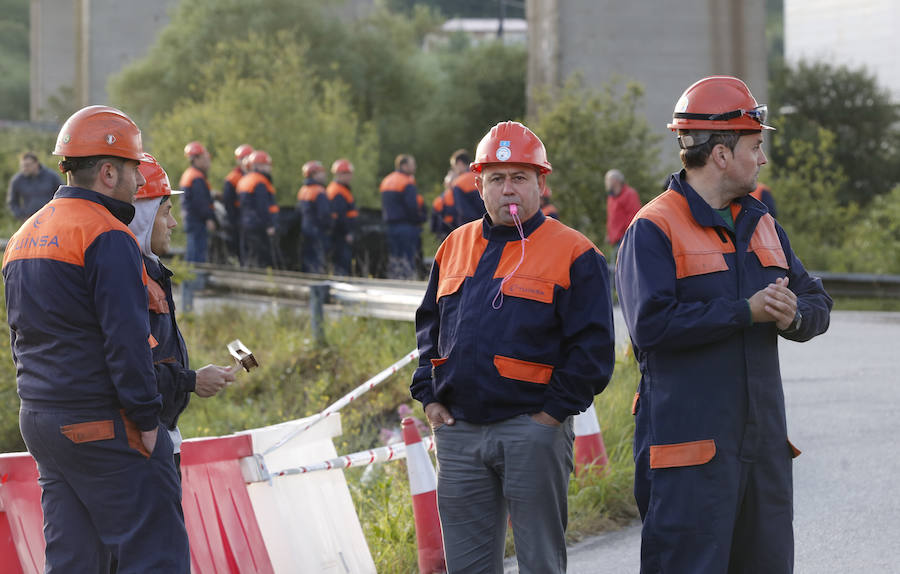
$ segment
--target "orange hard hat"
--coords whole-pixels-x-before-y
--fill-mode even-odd
[[[334,161],[331,167],[331,174],[346,173],[354,173],[354,168],[351,162],[345,158],[341,158]]]
[[[767,116],[767,106],[758,104],[745,83],[738,78],[726,76],[712,76],[697,81],[684,92],[676,104],[673,115],[673,121],[666,126],[671,130],[742,131],[758,131],[775,129],[765,124]]]
[[[255,150],[248,156],[247,161],[252,165],[271,165],[272,161],[271,156],[266,152],[262,150]]]
[[[474,160],[470,165],[471,172],[480,173],[485,164],[500,163],[515,163],[532,165],[538,168],[541,174],[547,174],[552,172],[552,167],[547,157],[546,149],[541,141],[529,128],[518,122],[506,121],[496,125],[483,137],[477,147]]]
[[[207,151],[205,147],[198,141],[193,141],[185,145],[184,151],[184,155],[189,158],[191,157],[205,154]]]
[[[254,150],[249,144],[242,144],[235,149],[234,152],[235,159],[238,161],[242,160],[252,154]]]
[[[181,190],[172,190],[169,179],[164,169],[152,155],[145,152],[143,160],[138,167],[141,174],[145,179],[146,183],[138,189],[135,195],[135,200],[144,199],[148,199],[174,195],[185,193]]]
[[[141,161],[143,157],[141,133],[136,124],[122,111],[108,106],[95,105],[83,108],[68,118],[60,130],[53,153],[58,156],[75,157],[109,156]]]
[[[312,160],[305,163],[302,167],[302,174],[304,178],[308,178],[319,172],[323,172],[325,168],[321,162],[316,160]]]

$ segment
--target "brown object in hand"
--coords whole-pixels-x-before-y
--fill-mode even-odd
[[[259,363],[251,351],[238,339],[236,339],[227,345],[229,352],[240,365],[248,372],[253,368],[259,367]]]

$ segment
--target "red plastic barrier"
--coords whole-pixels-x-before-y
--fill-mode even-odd
[[[191,549],[192,574],[275,574],[260,531],[240,468],[240,459],[252,455],[252,443],[249,434],[219,438],[188,440],[183,443],[181,452],[183,500],[182,500]]]
[[[13,574],[38,574],[43,572],[45,560],[44,555],[45,544],[43,536],[43,517],[40,504],[41,492],[35,460],[27,453],[0,454],[0,563],[3,567],[3,572]]]

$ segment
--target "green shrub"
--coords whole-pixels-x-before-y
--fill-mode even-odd
[[[554,170],[547,182],[554,191],[553,200],[560,210],[561,219],[586,235],[599,245],[604,242],[606,219],[606,194],[604,176],[607,170],[617,168],[625,174],[627,182],[639,192],[645,201],[658,195],[665,171],[660,166],[659,137],[653,134],[646,120],[637,111],[644,90],[637,84],[631,83],[625,86],[622,95],[617,94],[621,89],[615,82],[598,91],[585,87],[579,76],[573,76],[559,92],[542,92],[536,99],[538,110],[537,117],[527,123],[545,143]]]

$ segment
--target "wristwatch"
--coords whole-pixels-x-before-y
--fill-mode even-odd
[[[786,329],[782,330],[783,333],[789,333],[794,332],[800,329],[803,319],[802,314],[798,308],[792,321]]]

